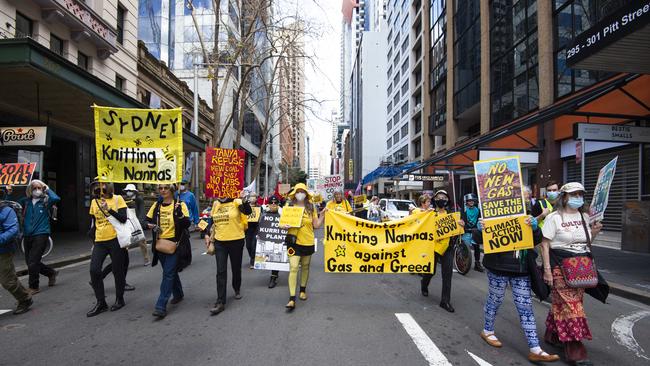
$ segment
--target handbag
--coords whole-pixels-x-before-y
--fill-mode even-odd
[[[559,263],[563,277],[568,286],[574,288],[595,288],[598,284],[598,273],[591,253],[588,253],[584,255],[576,255],[561,259]],[[590,252],[591,252],[591,239],[588,232],[584,218],[581,213],[582,225],[587,238],[587,242]]]
[[[121,248],[126,248],[133,244],[139,243],[145,240],[145,236],[139,221],[135,212],[135,210],[127,209],[127,220],[123,223],[109,213],[104,211],[99,204],[97,199],[96,203],[99,208],[113,227],[116,233],[119,244]],[[115,196],[115,206],[117,207],[118,198]]]
[[[177,249],[179,243],[174,241],[167,239],[160,238],[156,240],[155,247],[156,251],[161,252],[161,253],[170,255],[175,253]]]

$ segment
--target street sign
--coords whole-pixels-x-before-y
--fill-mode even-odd
[[[573,134],[575,140],[581,140],[614,142],[637,143],[650,143],[650,127],[642,127],[623,125],[597,124],[588,123],[575,123]]]
[[[29,126],[31,127],[6,127],[0,128],[0,146],[45,146],[46,144],[47,127]]]
[[[447,177],[446,175],[432,174],[407,174],[409,175],[404,175],[400,178],[396,178],[396,180],[401,181],[418,181],[439,182],[443,182],[445,181]]]
[[[582,140],[578,141],[576,141],[576,145],[575,160],[576,164],[581,164],[582,160],[582,149],[584,148],[582,145]]]

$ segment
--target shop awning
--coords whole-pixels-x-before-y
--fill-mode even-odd
[[[401,165],[380,166],[368,174],[364,178],[363,176],[362,184],[365,185],[374,181],[380,178],[390,178],[402,174],[402,172],[406,171],[419,164],[419,162],[412,162]]]

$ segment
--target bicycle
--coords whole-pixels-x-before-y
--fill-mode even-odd
[[[460,235],[453,239],[454,253],[454,267],[458,273],[462,275],[466,275],[470,271],[472,267],[472,252],[470,248],[471,244],[471,233],[465,233],[467,234]],[[469,236],[469,241],[467,240]]]
[[[42,257],[43,258],[47,257],[52,251],[54,246],[54,244],[53,240],[51,236],[48,236],[48,242],[44,251]],[[24,238],[21,241],[20,245],[23,255],[25,255]]]

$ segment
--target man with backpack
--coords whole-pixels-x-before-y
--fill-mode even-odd
[[[21,284],[17,277],[13,261],[14,252],[16,248],[16,240],[19,230],[18,218],[13,208],[5,201],[0,201],[0,284],[19,302],[13,313],[16,315],[24,313],[28,311],[33,302],[30,295]]]
[[[30,296],[39,292],[39,276],[42,275],[48,277],[48,286],[54,286],[56,283],[57,271],[42,263],[42,256],[47,247],[51,233],[50,220],[50,212],[54,205],[60,201],[60,197],[43,182],[35,178],[26,189],[26,197],[21,198],[19,202],[23,208],[24,217],[23,228],[25,259],[28,267],[29,279],[29,288]]]

